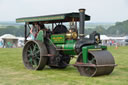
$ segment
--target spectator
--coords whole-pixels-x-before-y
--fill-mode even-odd
[[[38,24],[34,23],[30,30],[30,35],[32,39],[32,40],[36,40],[35,39],[39,30]]]

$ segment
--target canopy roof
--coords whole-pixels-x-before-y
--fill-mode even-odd
[[[5,34],[0,37],[2,39],[17,39],[17,37],[11,34]]]
[[[16,22],[38,22],[51,23],[64,22],[69,22],[73,20],[74,18],[74,21],[79,21],[79,13],[75,12],[71,13],[59,14],[54,15],[40,16],[30,17],[18,18],[17,17]],[[85,18],[86,22],[88,20],[90,20],[90,16],[85,14]]]

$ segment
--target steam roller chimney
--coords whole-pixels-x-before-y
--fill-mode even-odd
[[[79,38],[82,39],[85,37],[84,32],[84,28],[85,22],[84,24],[85,18],[85,9],[79,9],[79,20],[80,18],[79,26],[80,24],[79,29]]]

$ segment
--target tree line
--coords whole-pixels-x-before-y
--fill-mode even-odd
[[[115,25],[111,26],[107,29],[106,29],[102,26],[96,26],[96,27],[92,29],[93,28],[86,28],[85,31],[86,36],[87,35],[93,32],[93,31],[97,31],[98,33],[110,36],[123,36],[128,35],[128,20],[121,22],[116,22]],[[4,34],[12,34],[16,36],[24,36],[24,26],[22,25],[18,26],[7,26],[4,28],[1,27],[0,30],[0,36],[2,36]]]
[[[86,29],[85,33],[88,34],[92,33],[93,31],[97,31],[98,33],[110,36],[123,36],[128,35],[128,20],[121,22],[116,22],[115,25],[111,26],[107,29],[106,29],[102,26],[98,26],[93,29],[91,28]]]
[[[4,35],[5,34],[12,34],[16,36],[24,36],[24,26],[23,25],[19,26],[15,26],[11,25],[13,26],[7,26],[2,28],[1,26],[0,31],[0,36]]]

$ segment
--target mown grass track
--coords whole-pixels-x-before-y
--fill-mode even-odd
[[[120,47],[117,49],[114,48],[116,47],[108,47],[108,50],[112,53],[115,58],[116,64],[118,64],[118,65],[114,70],[112,74],[98,77],[88,77],[80,76],[80,75],[77,71],[77,69],[72,66],[70,66],[65,69],[51,69],[47,67],[44,70],[40,71],[32,71],[25,68],[22,62],[22,56],[21,58],[22,50],[21,48],[1,48],[0,51],[0,85],[128,85],[128,47]],[[71,63],[72,63],[76,60],[72,60]]]

